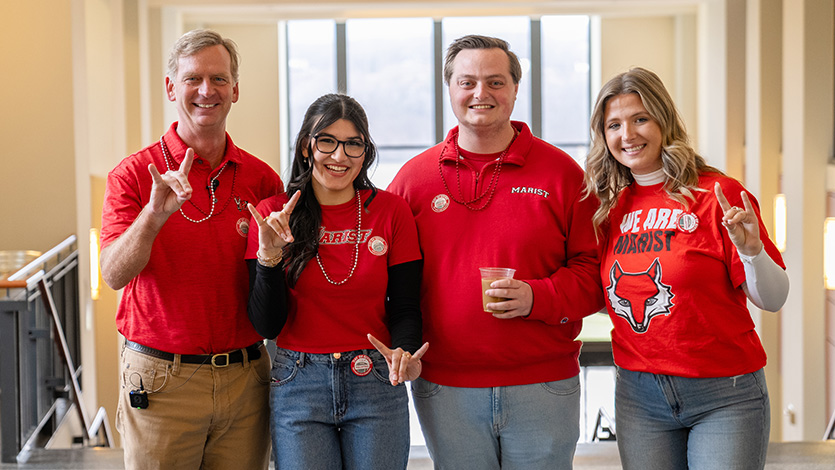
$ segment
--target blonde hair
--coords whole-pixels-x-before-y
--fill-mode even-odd
[[[230,39],[223,37],[215,31],[199,29],[190,31],[181,36],[172,48],[169,56],[167,76],[172,80],[175,80],[177,76],[180,57],[187,57],[195,54],[205,48],[220,45],[224,46],[230,55],[230,71],[234,83],[238,83],[238,70],[240,60],[236,43]]]
[[[594,195],[600,200],[600,205],[592,218],[596,233],[600,232],[600,227],[608,220],[609,212],[616,204],[621,190],[634,181],[630,169],[616,160],[608,149],[605,137],[605,123],[606,105],[612,97],[629,93],[637,94],[653,120],[659,125],[662,134],[661,153],[662,166],[665,176],[664,188],[669,197],[687,206],[687,199],[694,199],[692,191],[699,190],[697,186],[699,175],[704,172],[721,172],[707,164],[703,157],[696,153],[690,144],[683,121],[672,99],[659,77],[651,71],[640,67],[635,67],[612,78],[600,90],[592,113],[590,125],[592,144],[586,160],[585,197]]]

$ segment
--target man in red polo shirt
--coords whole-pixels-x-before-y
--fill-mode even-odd
[[[198,30],[184,34],[172,48],[165,82],[168,98],[176,105],[179,118],[158,141],[121,161],[108,176],[103,213],[101,267],[104,280],[114,289],[124,289],[116,320],[118,329],[126,338],[122,359],[117,427],[123,436],[126,469],[267,468],[270,441],[268,424],[269,358],[246,313],[248,274],[244,259],[249,219],[246,203],[256,203],[283,190],[279,177],[268,165],[235,145],[224,128],[232,104],[238,100],[238,54],[234,42],[211,31]]]

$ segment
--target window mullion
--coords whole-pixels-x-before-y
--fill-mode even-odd
[[[348,94],[347,71],[347,49],[346,26],[344,21],[337,21],[335,25],[336,27],[336,33],[335,37],[336,41],[336,57],[337,93]]]
[[[531,18],[530,25],[531,69],[531,132],[536,136],[540,137],[543,135],[542,130],[542,79],[541,20]]]
[[[434,56],[433,60],[434,66],[434,96],[435,142],[440,142],[445,138],[444,119],[444,104],[443,95],[444,91],[443,70],[444,51],[443,50],[443,38],[442,23],[440,19],[433,22],[434,30],[434,39],[433,44]]]

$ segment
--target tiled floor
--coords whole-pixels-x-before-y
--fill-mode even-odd
[[[87,448],[83,449],[40,450],[33,454],[28,462],[23,464],[0,464],[0,470],[24,469],[31,470],[123,470],[122,454],[120,449]],[[832,470],[835,466],[835,441],[771,443],[765,470]],[[598,443],[580,443],[577,448],[574,464],[574,470],[621,470],[615,442],[600,442]],[[428,470],[432,468],[431,461],[425,457],[411,460],[407,470]]]
[[[122,449],[98,448],[79,448],[73,449],[39,450],[32,453],[27,463],[11,464],[0,464],[0,470],[24,469],[29,470],[124,470]],[[406,470],[432,470],[432,464],[428,457],[419,457],[411,459]]]

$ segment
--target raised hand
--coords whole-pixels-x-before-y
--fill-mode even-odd
[[[281,211],[276,212],[272,212],[263,219],[252,204],[248,204],[248,208],[258,226],[259,234],[259,249],[262,256],[269,258],[277,256],[286,245],[294,240],[289,224],[290,217],[302,193],[298,190],[284,206]]]
[[[427,350],[429,346],[428,341],[419,349],[413,355],[399,347],[393,350],[389,348],[369,333],[367,336],[369,340],[384,357],[388,365],[390,382],[394,386],[407,381],[411,381],[417,379],[421,373],[422,367],[420,360]]]
[[[177,211],[183,203],[191,198],[192,188],[188,180],[188,175],[194,159],[194,150],[188,147],[185,157],[177,170],[169,170],[161,175],[153,163],[148,165],[148,169],[152,176],[153,182],[150,199],[148,206],[153,213],[168,216]]]
[[[740,208],[736,206],[731,206],[724,194],[718,181],[714,187],[715,196],[723,211],[721,222],[728,232],[731,240],[737,248],[740,253],[749,256],[755,256],[761,251],[763,246],[759,236],[759,229],[758,218],[746,192],[742,190],[741,197],[743,202],[744,208]]]

